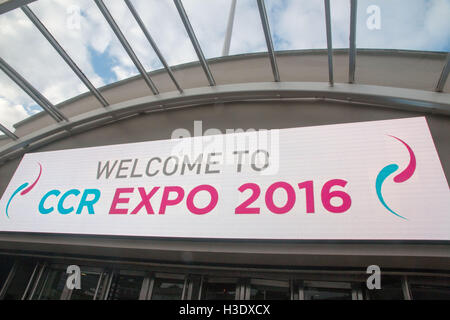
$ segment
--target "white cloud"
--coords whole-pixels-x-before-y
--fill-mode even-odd
[[[433,50],[440,51],[449,49],[450,41],[450,0],[419,1],[361,0],[358,4],[357,43],[357,47],[374,48],[403,49],[420,50]],[[381,30],[369,30],[366,26],[366,22],[368,15],[366,12],[367,7],[372,4],[378,5],[381,12]]]
[[[22,11],[15,10],[0,16],[0,37],[1,41],[0,50],[0,54],[4,60],[14,68],[34,86],[39,90],[43,92],[47,92],[47,98],[51,101],[55,103],[59,102],[78,94],[86,90],[81,90],[80,81],[51,46],[28,19]],[[56,82],[61,90],[49,90],[50,87],[54,87]]]
[[[36,105],[34,101],[30,98],[11,80],[7,77],[4,73],[0,72],[0,123],[8,128],[12,131],[14,131],[13,124],[24,119],[30,115],[40,111],[42,109]]]
[[[183,5],[187,14],[199,43],[206,58],[211,58],[221,56],[223,48],[229,13],[231,4],[231,0],[211,0],[207,1],[193,0],[183,0]],[[230,47],[230,54],[236,54],[265,51],[266,45],[256,2],[255,0],[238,0],[236,6],[235,17],[233,27],[233,32]],[[175,11],[174,20],[180,20]],[[187,36],[185,42],[191,47]],[[186,34],[182,28],[182,34]],[[195,55],[192,59],[197,60]]]
[[[183,2],[184,7],[201,47],[206,58],[216,57],[222,55],[223,44],[224,40],[229,10],[231,2],[227,0],[213,0],[209,1],[185,0]],[[205,14],[206,11],[209,14]]]
[[[18,121],[22,120],[28,116],[28,114],[23,106],[19,104],[15,104],[12,102],[0,97],[0,104],[1,124],[8,128],[10,131],[14,131],[13,124],[17,123]]]
[[[255,0],[238,0],[236,7],[236,16],[233,29],[233,33],[230,46],[230,54],[240,54],[248,52],[258,52],[267,51],[267,48],[257,5]]]
[[[133,0],[134,6],[140,15],[149,32],[167,61],[171,65],[175,65],[192,61],[197,60],[197,57],[173,2],[172,0]]]
[[[162,67],[157,57],[142,31],[126,5],[124,1],[109,0],[111,1],[105,1],[105,4],[108,8],[114,19],[130,44],[133,50],[144,67],[148,71],[158,69]],[[113,48],[112,55],[118,55],[115,51],[116,48]]]
[[[101,74],[95,72],[95,66],[98,70],[106,67],[106,61],[96,61],[97,65],[94,66],[91,52],[95,51],[99,54],[105,54],[111,58],[116,64],[134,68],[131,61],[102,15],[98,8],[93,1],[87,0],[41,0],[30,5],[44,24],[69,55],[92,82],[97,86],[116,81],[117,79],[102,78]],[[73,10],[73,8],[78,8],[78,10]]]
[[[136,74],[128,68],[117,65],[112,68],[112,70],[116,76],[116,77],[118,81],[121,80],[128,78]]]
[[[357,47],[367,48],[399,49],[448,51],[450,46],[450,0],[436,0],[432,1],[424,0],[407,1],[377,0],[359,0],[357,15]],[[305,0],[266,0],[266,6],[268,10],[269,19],[276,49],[293,49],[326,48],[325,19],[323,1]],[[349,44],[350,0],[332,0],[331,5],[331,12],[333,43],[333,48],[348,48]],[[369,30],[366,25],[366,21],[369,16],[366,11],[370,5],[378,5],[381,11],[381,30]]]

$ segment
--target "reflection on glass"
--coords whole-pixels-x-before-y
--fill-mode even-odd
[[[17,268],[14,276],[12,280],[4,297],[4,300],[21,300],[24,293],[33,272],[35,266],[34,264],[30,264],[20,263]]]
[[[251,284],[250,299],[253,300],[290,300],[290,295],[289,286],[277,286],[258,284]]]
[[[154,284],[152,296],[152,300],[180,300],[182,296],[184,284],[184,279],[174,279],[160,278],[156,278]]]
[[[305,288],[304,292],[305,296],[305,300],[350,300],[352,299],[351,290],[349,289],[327,288]]]
[[[384,276],[381,281],[381,289],[377,290],[378,289],[370,290],[366,290],[366,295],[367,299],[372,300],[402,300],[404,299],[401,282],[400,278]]]
[[[111,288],[108,299],[111,300],[138,300],[139,298],[140,292],[144,277],[142,276],[118,275],[115,280]]]
[[[410,287],[412,299],[417,300],[450,300],[450,287],[430,285],[424,284],[411,284]]]
[[[81,277],[81,288],[79,289],[73,289],[72,292],[70,299],[73,300],[93,300],[96,290],[100,276],[100,274],[96,273],[88,273],[82,272]]]
[[[204,300],[235,300],[236,292],[236,281],[232,279],[210,279],[205,282],[203,287],[204,293]]]
[[[34,295],[33,299],[46,300],[59,300],[64,289],[68,275],[63,269],[48,269],[45,273],[44,277],[41,279],[44,279],[38,287],[37,291],[37,295]]]

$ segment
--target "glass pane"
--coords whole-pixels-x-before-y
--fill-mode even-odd
[[[375,2],[371,0],[358,0],[357,21],[357,48],[403,49],[429,51],[450,51],[450,21],[449,17],[450,7],[450,1],[436,1],[418,0],[414,1],[402,0],[393,1],[391,0],[380,0]]]
[[[349,289],[326,288],[325,288],[305,288],[304,292],[305,296],[305,300],[350,300],[352,299],[351,290]]]
[[[271,0],[266,2],[266,8],[272,35],[272,38],[275,50],[311,49],[318,48],[326,48],[325,18],[323,1],[300,0],[291,0],[283,1]]]
[[[401,279],[396,277],[391,277],[385,276],[381,278],[381,289],[366,290],[366,295],[369,300],[403,300],[404,298],[401,283]]]
[[[222,53],[227,25],[228,18],[231,2],[230,0],[212,0],[208,1],[188,0],[184,0],[183,4],[190,21],[203,52],[206,58],[210,58],[222,56]],[[204,14],[204,12],[208,12],[208,14]]]
[[[233,31],[230,46],[230,55],[247,53],[258,52],[266,52],[267,48],[258,8],[256,1],[250,0],[238,0],[236,6],[236,14],[234,22]]]
[[[4,298],[4,300],[21,300],[24,293],[32,274],[35,267],[35,264],[20,263],[18,266],[12,281],[9,286]]]
[[[128,8],[124,1],[108,0],[104,2],[116,22],[135,53],[142,64],[147,71],[150,71],[162,68],[162,65],[138,24]],[[140,16],[143,13],[138,12]]]
[[[98,283],[100,276],[98,273],[92,273],[82,272],[81,275],[81,289],[74,289],[72,292],[70,300],[93,300]]]
[[[330,2],[331,27],[332,29],[332,43],[333,49],[345,48],[349,48],[350,24],[350,0],[334,0]]]
[[[38,294],[34,295],[33,299],[46,300],[57,300],[61,299],[61,295],[64,289],[68,275],[63,269],[48,269],[43,277],[41,281],[41,285],[37,289]]]
[[[49,43],[23,12],[19,9],[16,9],[0,15],[0,36],[2,43],[0,46],[0,56],[48,99],[55,104],[87,91],[87,89],[84,85]]]
[[[70,0],[66,1],[42,0],[29,4],[31,8],[49,30],[55,38],[93,84],[98,87],[138,74],[134,65],[96,5],[93,1],[85,0]],[[129,20],[127,16],[115,19],[120,27],[122,20]],[[122,30],[128,39],[127,30]],[[108,10],[112,10],[107,2]],[[115,18],[117,17],[111,12]]]
[[[450,287],[446,286],[441,286],[421,284],[411,284],[410,288],[412,296],[412,299],[417,300],[450,300]]]
[[[15,83],[4,73],[0,70],[0,123],[11,131],[15,131],[13,125],[18,122],[29,117],[30,116],[43,110]]]
[[[188,0],[184,0],[183,4],[200,45],[204,54],[207,59],[222,56],[226,32],[231,5],[231,0],[214,0],[208,1]],[[250,0],[237,0],[236,5],[229,54],[240,54],[267,51],[265,40],[258,9],[256,1]],[[208,14],[203,13],[208,12]]]
[[[210,279],[207,281],[205,281],[203,288],[203,299],[208,300],[235,300],[236,292],[236,280],[232,279]]]
[[[152,300],[181,300],[184,284],[184,279],[176,279],[156,278],[155,281],[152,294]]]
[[[326,36],[326,26],[324,2],[315,0],[288,0],[284,1],[272,0],[265,0],[272,37],[272,39],[275,50],[293,50],[316,49],[324,49],[327,47]],[[333,0],[330,4],[333,45],[334,48],[348,48],[349,22],[349,0]]]
[[[250,297],[251,300],[290,300],[290,290],[288,284],[285,286],[280,286],[260,284],[251,284],[251,288]]]
[[[144,278],[143,276],[118,275],[115,280],[111,288],[108,300],[138,300],[139,298],[141,288]]]
[[[156,43],[159,49],[167,61],[169,65],[175,65],[198,60],[189,38],[186,32],[177,10],[172,0],[132,0],[133,4],[140,16],[148,31]]]

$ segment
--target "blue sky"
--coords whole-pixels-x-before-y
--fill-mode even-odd
[[[92,82],[98,87],[138,74],[136,69],[92,0],[38,0],[29,6]],[[450,0],[358,0],[357,47],[443,51],[450,51]],[[19,9],[0,15],[0,55],[55,104],[87,91],[81,82]],[[266,0],[266,4],[275,50],[288,50],[318,48],[326,48],[324,7],[322,0]],[[132,0],[151,34],[171,66],[197,60],[195,53],[175,8],[172,0]],[[230,0],[182,0],[206,58],[221,56]],[[266,47],[258,11],[255,0],[238,0],[230,50],[230,54],[265,51]],[[161,64],[122,0],[104,0],[107,6],[147,71],[161,68]],[[0,122],[11,129],[13,124],[41,109],[0,71]],[[333,45],[336,49],[348,47],[349,25],[349,0],[331,0]],[[367,8],[374,4],[380,9],[380,29],[371,30],[367,26]]]

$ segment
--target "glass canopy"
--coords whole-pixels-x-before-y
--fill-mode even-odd
[[[450,0],[415,0],[380,0],[375,2],[367,0],[209,0],[63,0],[39,0],[0,15],[0,54],[2,69],[0,73],[0,122],[3,133],[9,130],[8,136],[16,139],[13,124],[41,111],[51,109],[57,104],[83,93],[91,91],[103,105],[107,105],[97,89],[103,86],[138,75],[145,77],[148,72],[190,62],[199,61],[208,74],[207,59],[230,55],[260,52],[275,51],[314,49],[327,49],[326,3],[329,3],[332,49],[348,48],[352,59],[352,25],[355,36],[353,43],[354,48],[388,49],[449,52],[450,48]],[[13,70],[27,81],[27,89],[38,92],[43,98],[38,101],[30,96],[5,69]],[[210,85],[215,85],[213,77],[207,75]],[[63,120],[59,115],[52,115],[58,122]],[[48,100],[48,107],[42,106],[42,100]],[[265,34],[269,30],[270,42]],[[157,86],[151,90],[157,94]],[[48,40],[53,37],[55,44]],[[175,84],[181,93],[182,88]],[[71,59],[72,66],[66,59]]]

